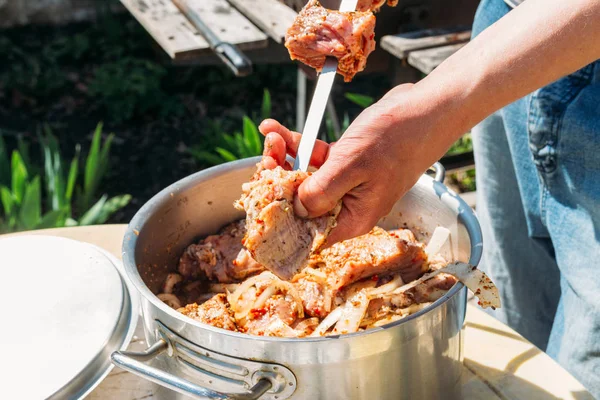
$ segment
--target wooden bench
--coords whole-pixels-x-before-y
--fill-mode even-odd
[[[448,29],[424,30],[385,36],[381,39],[381,47],[393,55],[398,59],[403,61],[417,69],[423,73],[428,74],[445,60],[465,45],[470,39],[471,31],[463,27]]]
[[[270,46],[269,38],[281,48],[287,27],[291,25],[297,13],[289,7],[276,0],[185,0],[186,5],[208,24],[219,40],[233,44],[249,55],[258,52],[258,60],[264,59],[264,55]],[[208,43],[190,21],[171,0],[119,0],[147,31],[175,64],[191,64],[218,63]]]

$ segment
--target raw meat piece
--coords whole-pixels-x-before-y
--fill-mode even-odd
[[[294,195],[300,185],[311,173],[300,171],[288,171],[279,166],[274,169],[263,169],[260,163],[257,171],[250,181],[242,186],[243,194],[235,204],[235,208],[246,211],[246,234],[242,242],[245,248],[249,250],[252,258],[283,280],[289,280],[307,265],[310,255],[321,247],[330,231],[335,225],[337,215],[341,209],[341,201],[333,211],[321,217],[308,219],[296,216],[293,210],[293,201]]]
[[[228,296],[228,300],[234,313],[238,328],[243,332],[261,336],[298,336],[291,326],[298,320],[304,318],[302,302],[295,287],[290,283],[281,280],[270,272],[266,271],[247,280]]]
[[[319,266],[319,270],[324,272],[327,276],[328,285],[332,290],[337,291],[343,287],[367,277],[379,274],[388,274],[394,272],[399,272],[405,282],[413,280],[427,270],[427,257],[425,253],[423,244],[417,242],[413,234],[408,230],[397,230],[389,232],[379,227],[374,227],[368,234],[335,244],[329,248],[323,250],[312,258],[311,262]]]
[[[179,309],[178,311],[191,318],[200,322],[228,330],[237,331],[237,329],[233,313],[230,308],[225,294],[218,294],[200,305],[196,303],[189,304],[184,307]]]
[[[334,57],[338,59],[337,73],[343,75],[346,82],[351,81],[356,73],[364,70],[369,55],[375,48],[374,30],[375,24],[375,17],[371,11],[361,12],[341,12],[324,8],[317,0],[310,0],[298,15],[292,26],[287,30],[285,45],[289,52],[292,60],[298,60],[320,72],[323,67],[327,57]]]
[[[263,271],[264,267],[257,263],[242,245],[242,240],[246,232],[244,220],[240,220],[225,227],[216,235],[211,235],[202,240],[197,244],[190,245],[183,254],[180,260],[178,270],[183,277],[191,279],[205,278],[223,283],[229,283],[242,280],[249,276]]]

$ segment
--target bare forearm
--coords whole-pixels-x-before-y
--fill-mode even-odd
[[[458,128],[450,135],[460,135],[493,112],[541,87],[575,71],[600,58],[600,0],[528,0],[483,32],[461,50],[448,59],[427,77],[417,84],[424,96],[437,101],[442,109],[452,114],[452,123]]]

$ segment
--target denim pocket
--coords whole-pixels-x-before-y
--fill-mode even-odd
[[[591,83],[594,70],[594,64],[590,64],[580,70],[534,92],[530,97],[527,123],[528,127],[529,145],[534,162],[543,179],[556,171],[559,156],[558,151],[559,134],[564,121],[564,116],[568,107],[585,87]]]

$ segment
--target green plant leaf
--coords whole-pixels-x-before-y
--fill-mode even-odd
[[[104,195],[86,212],[84,214],[80,219],[78,223],[79,226],[83,226],[90,225],[94,224],[98,217],[101,213],[103,207],[107,200],[107,195]]]
[[[71,163],[68,176],[67,181],[65,196],[66,201],[70,204],[73,194],[77,178],[79,165],[80,147],[78,144],[76,147],[76,153]]]
[[[0,134],[0,185],[9,185],[11,180],[10,171],[10,157],[3,138]]]
[[[228,162],[231,161],[236,161],[238,158],[233,154],[227,150],[219,147],[218,146],[215,150],[224,160]]]
[[[30,164],[29,149],[29,144],[25,141],[21,135],[20,134],[17,138],[17,147],[26,169],[30,170],[31,162]]]
[[[257,156],[261,154],[261,150],[262,146],[260,136],[261,136],[255,123],[248,117],[244,115],[243,122],[243,133],[245,142],[248,148],[249,153],[248,156]]]
[[[67,212],[64,208],[59,210],[54,210],[49,212],[44,215],[36,227],[36,229],[43,229],[63,227],[64,226],[65,218]]]
[[[39,176],[36,176],[26,187],[23,199],[19,212],[19,221],[21,226],[27,230],[34,229],[41,219],[41,185]]]
[[[197,159],[201,162],[208,164],[212,166],[221,164],[224,160],[220,157],[219,156],[203,150],[189,149],[188,151]]]
[[[5,186],[0,186],[0,199],[2,203],[4,209],[4,213],[8,218],[13,213],[14,207],[14,202],[12,194],[9,188]]]
[[[104,176],[108,168],[110,159],[109,156],[111,145],[115,136],[112,132],[107,138],[104,143],[100,155],[100,173],[98,179],[97,186]]]
[[[124,207],[129,203],[131,199],[131,195],[122,195],[120,196],[116,196],[108,200],[104,203],[92,224],[102,224],[106,222],[110,217],[114,213]]]
[[[84,176],[83,207],[87,208],[93,197],[96,187],[101,166],[100,157],[100,144],[102,128],[102,123],[100,122],[97,126],[93,136],[92,142],[86,161]]]
[[[263,96],[263,98],[261,108],[261,115],[263,120],[269,118],[271,115],[272,109],[271,98],[270,93],[268,89],[264,89]]]
[[[22,201],[25,194],[25,191],[28,175],[27,169],[19,152],[15,150],[12,154],[12,166],[11,164],[12,172],[12,190],[13,196],[17,204],[21,204]]]
[[[71,218],[67,218],[65,222],[65,227],[71,227],[78,226],[79,223],[75,220]]]
[[[232,150],[236,149],[237,147],[237,143],[235,137],[231,135],[223,133],[221,136],[227,146]]]
[[[346,93],[345,96],[346,98],[355,104],[363,108],[367,108],[368,107],[374,103],[374,99],[372,97],[364,95],[352,93]]]

